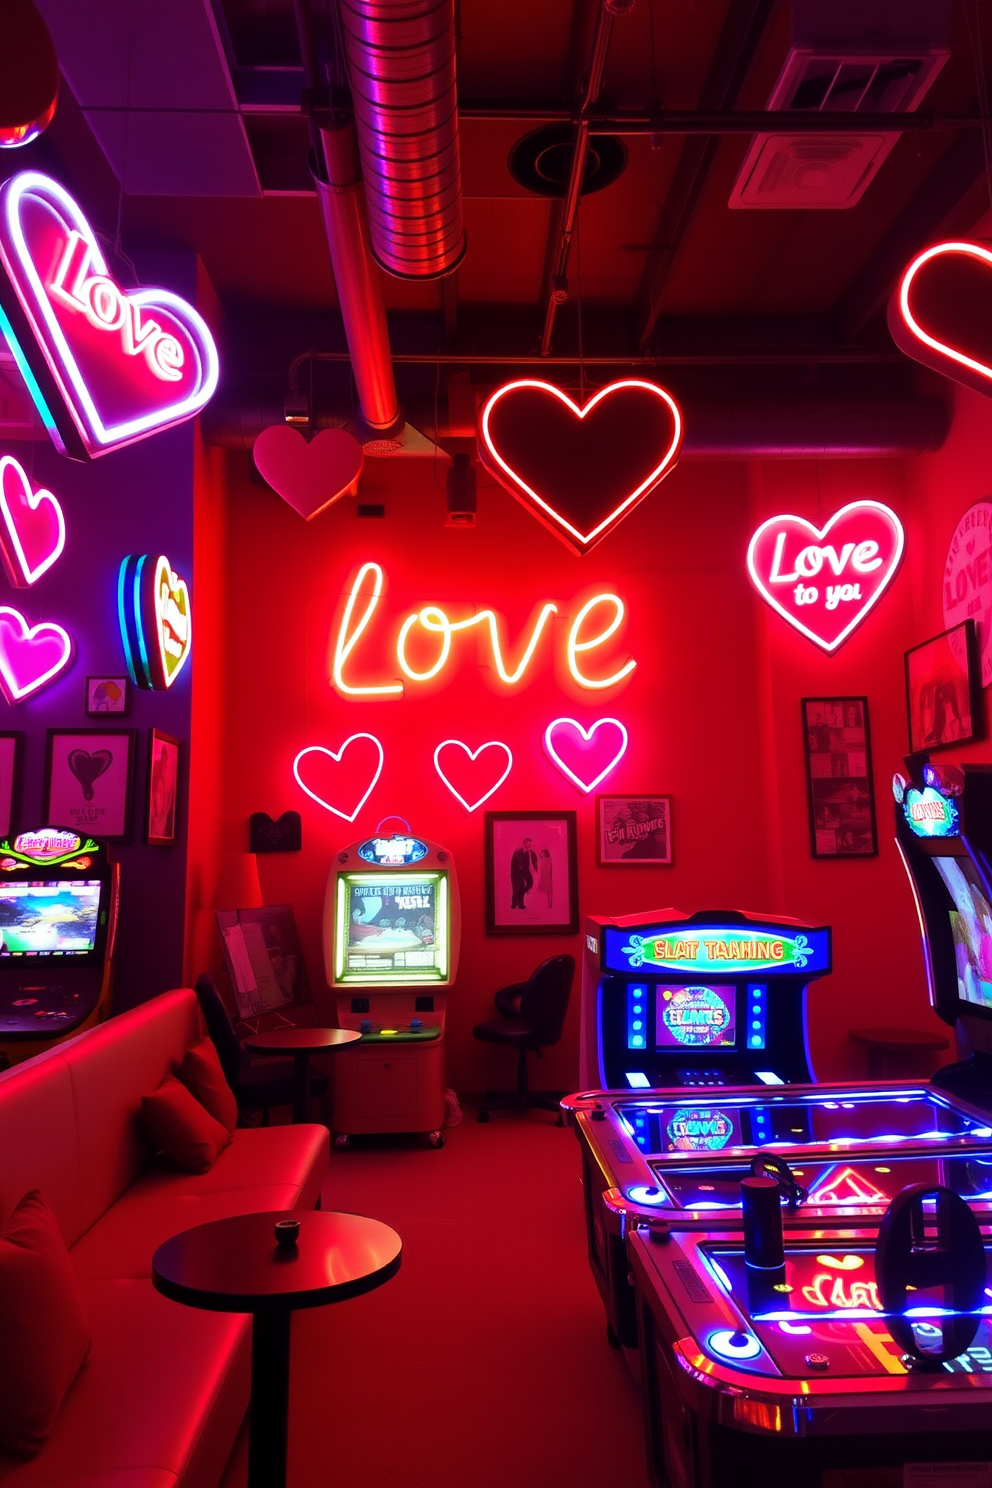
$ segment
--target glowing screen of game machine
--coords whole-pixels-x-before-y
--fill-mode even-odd
[[[600,1038],[602,1079],[607,1088],[645,1089],[681,1085],[779,1084],[811,1079],[805,1040],[805,991],[808,981],[831,970],[830,929],[762,919],[733,912],[704,912],[676,921],[645,917],[643,924],[606,922],[602,933],[601,1020]]]

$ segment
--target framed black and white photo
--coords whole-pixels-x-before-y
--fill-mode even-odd
[[[44,802],[45,824],[66,826],[106,841],[121,842],[130,841],[132,828],[131,810],[135,739],[135,730],[48,729]]]
[[[671,866],[673,861],[671,830],[671,795],[596,795],[598,860],[599,866]]]
[[[491,812],[485,813],[486,930],[489,935],[570,934],[578,933],[578,888],[575,811],[539,813]]]
[[[175,840],[179,774],[180,740],[152,727],[149,737],[149,754],[145,828],[145,842],[150,845],[172,845]]]

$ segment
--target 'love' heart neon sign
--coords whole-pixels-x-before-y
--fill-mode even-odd
[[[55,444],[65,453],[78,458],[94,457],[179,423],[200,411],[216,389],[219,369],[215,345],[205,322],[186,301],[166,289],[124,289],[113,279],[94,231],[79,206],[61,185],[39,172],[25,171],[6,181],[0,195],[0,326]]]

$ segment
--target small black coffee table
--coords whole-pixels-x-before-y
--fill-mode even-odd
[[[269,1033],[253,1035],[244,1041],[244,1047],[252,1053],[278,1055],[292,1054],[294,1062],[293,1099],[293,1124],[305,1122],[309,1119],[310,1090],[309,1085],[309,1059],[311,1054],[332,1051],[359,1040],[362,1036],[358,1031],[333,1028],[294,1027],[277,1029]]]
[[[344,1301],[371,1291],[392,1278],[400,1269],[402,1242],[396,1232],[379,1221],[354,1214],[308,1210],[257,1213],[222,1219],[184,1231],[159,1246],[152,1259],[152,1277],[155,1288],[169,1299],[205,1310],[253,1314],[248,1488],[285,1488],[289,1400],[290,1329],[292,1311]],[[301,1222],[297,1246],[277,1245],[273,1226],[287,1218]]]

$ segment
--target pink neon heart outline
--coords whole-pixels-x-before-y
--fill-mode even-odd
[[[151,288],[128,291],[118,287],[135,306],[166,309],[181,325],[199,365],[195,391],[182,400],[140,417],[105,426],[29,252],[20,219],[20,200],[33,191],[69,231],[76,230],[91,249],[93,268],[113,279],[94,232],[75,200],[57,182],[37,171],[23,171],[8,180],[0,191],[4,227],[0,235],[0,258],[58,386],[68,410],[89,452],[99,454],[179,423],[199,412],[212,397],[220,375],[216,348],[207,325],[189,303],[170,291]],[[6,240],[10,241],[17,262],[12,262]]]
[[[64,515],[60,503],[50,491],[40,487],[32,493],[27,474],[14,456],[4,455],[0,460],[0,513],[6,533],[0,530],[0,541],[7,556],[11,579],[16,587],[28,587],[35,583],[57,560],[64,549],[66,534]],[[16,471],[28,508],[35,513],[43,503],[50,504],[55,513],[58,535],[53,549],[35,568],[31,567],[24,549],[17,526],[17,520],[9,506],[6,487],[6,476],[9,469]],[[22,584],[16,576],[17,571],[24,578]]]
[[[337,752],[322,746],[309,746],[301,750],[294,759],[293,772],[299,786],[310,798],[325,809],[349,822],[354,822],[379,780],[384,765],[384,751],[381,742],[373,735],[361,731],[348,737]],[[352,813],[350,814],[332,805],[305,784],[299,773],[299,765],[304,756],[315,754],[322,754],[332,759],[333,763],[340,763],[343,755],[350,745],[358,739],[367,739],[374,743],[378,751],[379,759],[378,765],[371,782]]]
[[[434,751],[433,759],[435,770],[443,783],[469,814],[473,812],[493,795],[504,783],[513,767],[513,755],[508,745],[501,741],[488,741],[473,751],[461,740],[448,738],[441,742]],[[442,769],[439,758],[441,751],[449,746],[461,748],[468,757],[469,761],[474,763],[482,753],[489,749],[503,749],[507,758],[506,766],[498,781],[471,806],[464,798],[447,777]]]
[[[562,716],[551,721],[544,733],[544,747],[553,764],[576,785],[582,793],[588,794],[608,776],[625,755],[629,740],[628,730],[620,720],[611,716],[598,719],[586,730],[574,718]],[[600,727],[607,724],[612,724],[619,729],[622,739],[619,750],[606,766],[591,782],[585,783],[560,757],[554,747],[552,736],[554,730],[560,725],[571,725],[586,743],[590,743]]]
[[[750,541],[747,556],[748,571],[753,585],[765,601],[796,629],[829,653],[835,651],[863,621],[888,588],[895,576],[901,563],[905,546],[905,533],[901,522],[895,512],[880,502],[867,499],[849,503],[832,515],[821,530],[816,529],[807,519],[790,514],[780,514],[765,521],[757,528]],[[879,582],[875,591],[852,620],[832,642],[824,640],[781,605],[756,572],[753,555],[757,546],[767,529],[783,521],[797,522],[807,528],[813,540],[819,543],[823,541],[837,522],[852,510],[870,509],[880,512],[894,527],[897,543],[894,556],[885,575]]]
[[[156,640],[166,688],[171,687],[187,662],[191,653],[192,636],[191,605],[187,583],[172,568],[169,559],[163,555],[157,559],[154,580],[154,599],[156,623]],[[184,651],[173,671],[169,671],[164,643],[163,620],[160,579],[164,573],[169,588],[169,594],[174,598],[181,593],[185,600],[185,616],[187,623],[187,636]]]
[[[540,379],[518,379],[497,389],[486,403],[481,422],[483,438],[491,456],[513,484],[544,511],[558,527],[569,533],[585,549],[609,528],[619,522],[625,512],[660,481],[676,460],[682,441],[682,417],[678,406],[667,391],[655,384],[636,379],[621,379],[602,388],[581,408],[559,388]],[[498,453],[489,431],[490,416],[494,407],[507,393],[525,387],[550,392],[569,408],[581,421],[608,395],[623,387],[637,387],[650,391],[666,403],[673,417],[674,424],[672,441],[661,462],[642,483],[588,534],[583,534],[527,484]]]
[[[11,705],[16,704],[38,690],[59,675],[70,662],[72,655],[72,641],[67,632],[60,626],[51,622],[41,622],[31,628],[20,611],[7,606],[0,606],[0,688]],[[4,637],[5,624],[9,621],[15,622],[21,631],[19,641],[31,643],[43,633],[57,635],[62,643],[62,657],[56,664],[33,678],[25,685],[19,683],[11,668]]]
[[[912,284],[920,270],[935,257],[953,254],[979,259],[992,268],[992,252],[978,244],[961,241],[948,241],[933,246],[919,253],[905,269],[898,290],[899,311],[906,328],[912,337],[941,356],[974,372],[987,381],[992,381],[992,367],[978,361],[931,336],[917,321],[909,306],[909,295]]]

